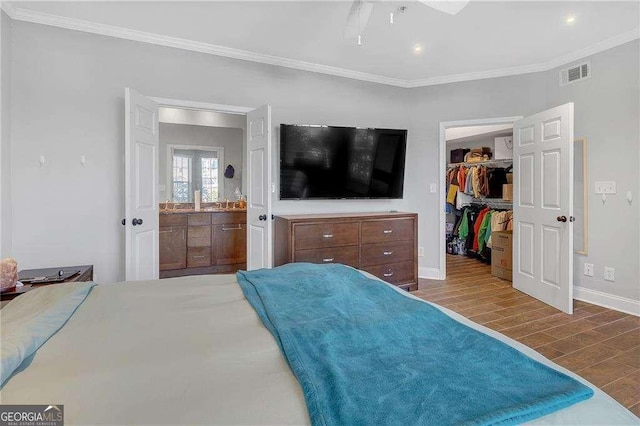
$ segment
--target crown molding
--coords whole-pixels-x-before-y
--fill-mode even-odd
[[[0,1],[0,8],[12,19],[16,19],[14,18],[15,14],[15,6],[11,3],[9,3],[5,1]]]
[[[413,88],[445,84],[492,78],[518,75],[531,73],[548,71],[553,69],[585,58],[601,52],[640,38],[640,27],[635,29],[602,41],[595,44],[563,56],[555,58],[547,62],[523,66],[468,73],[452,75],[415,80],[408,81],[408,87]]]
[[[213,55],[306,71],[404,88],[414,88],[517,75],[547,71],[570,63],[640,38],[640,27],[563,56],[555,58],[547,62],[522,66],[410,80],[389,77],[336,67],[248,51],[180,38],[118,27],[65,17],[16,7],[11,3],[2,1],[1,7],[11,19],[16,20],[95,34]]]

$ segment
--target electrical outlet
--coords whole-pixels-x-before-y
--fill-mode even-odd
[[[424,247],[418,247],[418,255],[419,257],[423,257],[424,255]]]
[[[604,270],[604,279],[607,281],[615,281],[615,269],[610,267],[605,267]]]
[[[584,263],[584,275],[587,276],[593,277],[594,275],[594,265],[590,263]]]
[[[595,193],[598,194],[616,194],[617,190],[616,189],[616,182],[614,181],[608,181],[606,182],[595,182]]]
[[[430,186],[430,193],[436,193],[437,191],[437,184],[433,183],[431,183]]]

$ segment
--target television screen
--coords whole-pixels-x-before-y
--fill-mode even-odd
[[[300,125],[282,125],[280,135],[280,199],[349,199],[402,198],[407,131],[402,130]]]

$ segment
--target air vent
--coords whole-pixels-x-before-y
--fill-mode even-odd
[[[589,61],[569,68],[566,68],[560,71],[560,86],[562,86],[580,81],[590,77],[591,75],[591,65]]]

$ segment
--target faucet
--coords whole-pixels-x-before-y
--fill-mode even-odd
[[[164,206],[164,210],[168,210],[168,204],[172,201],[169,199],[168,198],[165,202]]]

